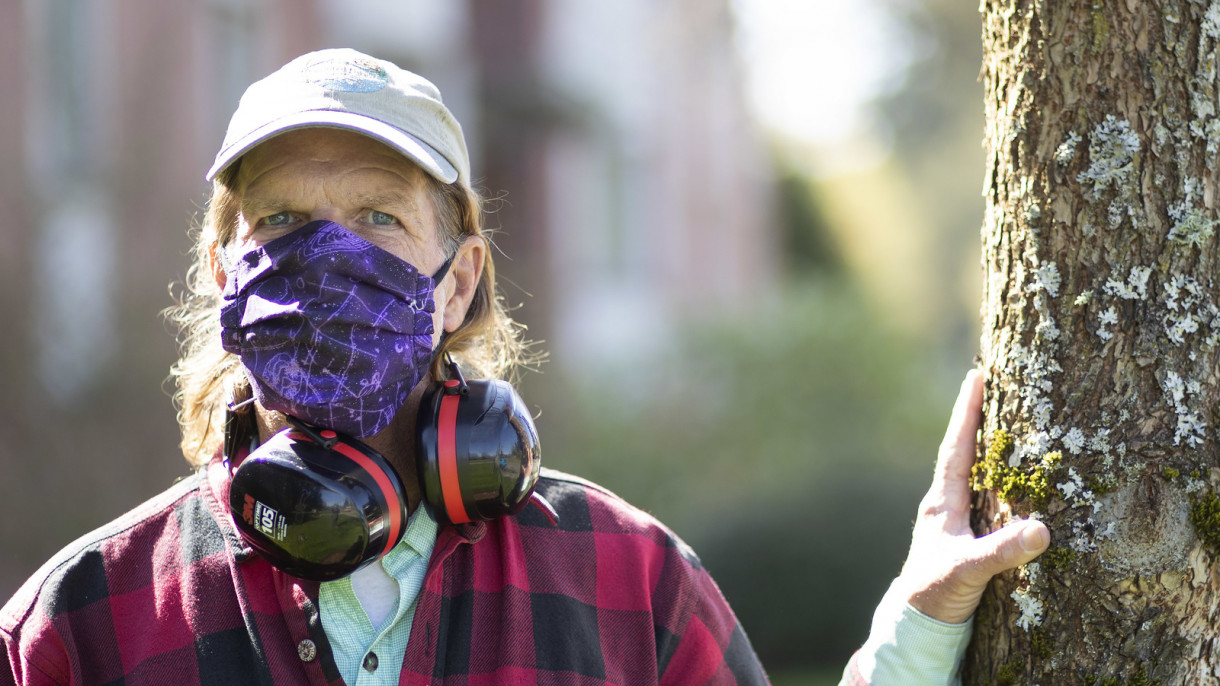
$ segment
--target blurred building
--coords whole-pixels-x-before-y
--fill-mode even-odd
[[[741,306],[773,283],[775,268],[773,235],[768,229],[771,182],[764,146],[746,111],[728,2],[636,0],[511,0],[492,2],[333,0],[320,4],[329,43],[358,46],[419,70],[436,81],[468,132],[478,181],[490,198],[503,198],[489,222],[503,230],[497,240],[507,257],[498,266],[510,277],[505,294],[531,329],[531,337],[545,339],[557,364],[576,365],[640,355],[682,319]]]
[[[765,148],[745,110],[728,0],[467,0],[27,0],[0,4],[0,90],[0,315],[7,333],[0,344],[0,476],[0,497],[8,516],[0,519],[0,597],[56,548],[167,485],[185,469],[176,451],[177,431],[164,377],[175,356],[171,328],[157,314],[172,303],[165,286],[183,280],[189,262],[187,229],[207,197],[203,176],[243,87],[299,53],[321,47],[347,45],[390,59],[433,78],[467,130],[477,182],[491,199],[507,299],[560,366],[575,367],[643,355],[682,322],[747,306],[774,284],[777,261],[769,222],[771,183]]]
[[[190,244],[186,232],[204,197],[202,174],[219,141],[228,115],[246,83],[286,55],[310,49],[317,41],[318,13],[302,3],[275,0],[22,0],[0,3],[0,90],[0,263],[0,318],[6,333],[0,346],[0,499],[6,511],[0,522],[0,596],[5,596],[57,548],[168,485],[186,470],[178,452],[174,412],[164,380],[175,355],[172,329],[157,314],[172,303],[166,285],[184,279]]]

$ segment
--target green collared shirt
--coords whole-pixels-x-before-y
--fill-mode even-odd
[[[399,679],[417,600],[437,536],[438,524],[428,508],[421,505],[410,517],[403,539],[378,562],[389,576],[397,582],[397,598],[381,626],[374,626],[365,608],[357,597],[350,576],[321,584],[319,594],[321,621],[331,645],[337,667],[345,682],[353,686],[397,685]]]

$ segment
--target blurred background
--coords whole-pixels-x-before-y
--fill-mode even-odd
[[[693,545],[720,584],[777,684],[830,684],[867,633],[872,609],[900,564],[955,390],[977,347],[982,114],[976,6],[943,0],[8,0],[0,9],[0,291],[0,503],[0,600],[59,548],[185,475],[166,375],[176,355],[173,329],[160,315],[189,266],[189,228],[200,214],[207,188],[202,179],[243,88],[303,51],[351,45],[432,78],[466,128],[478,186],[491,198],[504,294],[549,360],[522,380],[521,392],[537,410],[547,465],[594,479],[662,519]]]

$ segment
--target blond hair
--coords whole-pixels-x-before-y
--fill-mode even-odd
[[[210,460],[222,441],[226,404],[250,398],[251,391],[239,357],[222,350],[220,316],[221,294],[212,272],[213,254],[235,237],[241,200],[234,186],[240,159],[216,177],[201,225],[197,228],[192,263],[186,278],[185,295],[166,314],[179,328],[180,358],[170,371],[178,389],[174,396],[181,433],[181,451],[190,465],[199,466]],[[490,238],[484,229],[482,202],[477,193],[460,183],[444,184],[428,176],[428,193],[438,220],[439,239],[448,254],[452,255],[467,237],[476,237],[488,244],[482,275],[464,320],[457,330],[443,334],[430,370],[434,379],[444,378],[444,354],[451,354],[470,378],[513,378],[520,366],[528,362],[521,327],[509,317],[496,288]]]

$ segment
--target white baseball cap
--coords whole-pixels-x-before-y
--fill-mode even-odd
[[[330,49],[304,54],[251,86],[245,91],[229,124],[223,144],[205,178],[210,181],[245,153],[268,139],[290,130],[312,127],[329,127],[349,130],[368,135],[396,149],[442,183],[469,185],[469,157],[460,124],[443,103],[438,89],[431,82],[392,63],[349,49]]]

